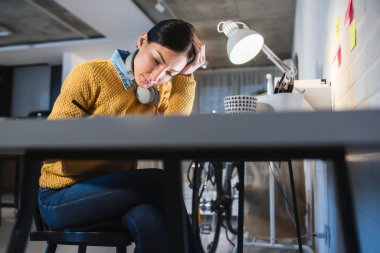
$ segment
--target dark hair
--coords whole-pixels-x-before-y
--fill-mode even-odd
[[[154,42],[170,49],[177,52],[183,53],[187,53],[188,58],[188,62],[190,62],[194,59],[195,55],[195,50],[193,44],[193,35],[195,32],[193,25],[182,20],[178,19],[171,19],[167,20],[163,20],[158,23],[152,28],[147,32],[148,42]]]

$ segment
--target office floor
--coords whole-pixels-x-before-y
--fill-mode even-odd
[[[0,253],[6,252],[7,245],[9,238],[11,232],[15,221],[15,216],[14,209],[10,208],[2,208],[2,215],[1,219],[2,223],[0,229]],[[217,253],[232,253],[233,248],[226,239],[224,231],[222,231],[219,243]],[[27,253],[41,253],[45,251],[45,242],[28,242],[26,250]],[[87,252],[92,253],[115,253],[115,248],[100,247],[88,247]],[[245,248],[244,251],[246,253],[277,253],[282,251],[265,249]],[[76,252],[76,247],[72,246],[59,246],[57,249],[57,253],[63,253]],[[12,201],[12,195],[6,193],[3,197],[3,202],[8,202]],[[126,249],[128,253],[133,253],[134,246],[132,245]],[[184,194],[185,202],[188,202],[189,192],[185,191]],[[236,238],[231,238],[234,239],[236,242]]]
[[[2,213],[1,218],[2,224],[0,228],[0,253],[6,252],[7,245],[9,240],[10,233],[11,233],[15,220],[15,216],[14,209],[8,208],[2,208]],[[218,245],[217,253],[233,253],[233,246],[227,241],[224,229],[222,228]],[[183,177],[183,195],[185,203],[187,210],[191,210],[191,206],[192,190],[188,186],[188,184],[185,171],[184,170]],[[25,252],[30,253],[41,253],[45,251],[45,247],[46,243],[42,242],[28,242],[28,244]],[[294,251],[290,251],[265,249],[261,249],[250,247],[244,247],[244,253],[275,253],[296,252]],[[115,252],[115,248],[99,247],[88,247],[88,253],[111,253]],[[59,246],[57,249],[57,253],[65,253],[76,252],[77,250],[75,246]],[[13,195],[9,194],[4,194],[2,198],[3,202],[13,202]],[[134,249],[134,245],[131,245],[127,250],[128,253],[132,253]],[[228,237],[236,243],[236,236],[230,236]],[[145,166],[148,167],[155,167],[153,166]]]

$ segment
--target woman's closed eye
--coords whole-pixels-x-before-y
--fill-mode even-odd
[[[160,65],[162,63],[160,61],[155,58],[153,58],[153,65],[156,66]]]
[[[153,57],[153,62],[154,66],[158,66],[161,65],[161,62],[158,60],[154,58]],[[170,76],[168,77],[173,78],[176,74],[177,73],[172,73],[168,71],[165,72],[166,76]]]
[[[170,71],[166,71],[165,74],[165,76],[169,77],[170,79],[174,78],[174,76],[178,74],[178,72]],[[158,66],[162,65],[162,62],[158,59],[155,57],[151,58],[153,59],[153,64],[154,66]]]
[[[175,74],[168,72],[165,73],[171,78],[172,78],[176,75]]]

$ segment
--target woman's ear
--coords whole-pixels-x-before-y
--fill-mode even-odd
[[[148,41],[147,34],[145,31],[138,39],[137,42],[137,48],[140,49],[146,44],[147,44]]]

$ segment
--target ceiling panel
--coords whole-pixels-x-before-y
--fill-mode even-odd
[[[134,34],[118,27],[125,25],[129,30],[131,25],[138,27],[139,23],[131,23],[132,9],[120,10],[131,4],[135,3],[141,11],[141,15],[146,15],[154,24],[160,20],[175,17],[193,23],[200,37],[206,43],[206,55],[209,69],[219,68],[242,67],[231,64],[227,58],[226,47],[227,37],[223,34],[219,34],[216,29],[218,23],[229,19],[246,23],[252,29],[260,33],[264,36],[266,44],[282,59],[290,57],[293,43],[294,16],[296,0],[164,0],[172,13],[166,9],[161,13],[154,8],[158,0],[125,0],[121,4],[120,0],[85,0],[69,1],[70,5],[69,10],[64,0],[0,0],[0,26],[11,32],[10,36],[0,37],[0,65],[7,60],[2,58],[1,52],[8,56],[6,52],[10,46],[19,45],[25,45],[29,47],[40,43],[79,40],[88,40],[107,37],[114,45],[125,45],[126,37]],[[242,66],[252,66],[271,65],[272,63],[261,53],[255,59]],[[89,7],[88,11],[78,12],[72,2],[82,6],[82,1]],[[104,4],[119,6],[119,10],[112,7],[113,11],[109,12],[109,8],[105,8]],[[93,13],[98,21],[87,22],[95,18],[83,19],[84,16],[89,17]],[[118,31],[125,32],[115,32],[112,27],[117,27]],[[146,24],[140,29],[145,30]],[[71,50],[65,47],[64,51]]]
[[[222,68],[241,67],[242,65],[236,66],[229,62],[226,50],[227,37],[223,34],[218,33],[216,28],[218,23],[229,19],[245,23],[252,29],[260,33],[264,36],[266,45],[270,47],[280,58],[290,58],[292,48],[294,24],[295,0],[209,0],[163,0],[172,12],[167,9],[161,13],[155,8],[158,0],[133,0],[141,9],[153,22],[157,22],[162,19],[177,17],[194,24],[198,34],[201,39],[206,45],[206,55],[208,63],[208,68]],[[271,65],[272,63],[261,53],[253,60],[242,66],[254,66]]]
[[[29,0],[0,0],[0,26],[4,27],[11,33],[10,36],[0,37],[0,46],[10,46],[35,43],[42,43],[55,41],[76,40],[80,39],[99,38],[104,36],[98,32],[93,28],[89,26],[53,1],[49,1],[37,0],[33,1]]]

